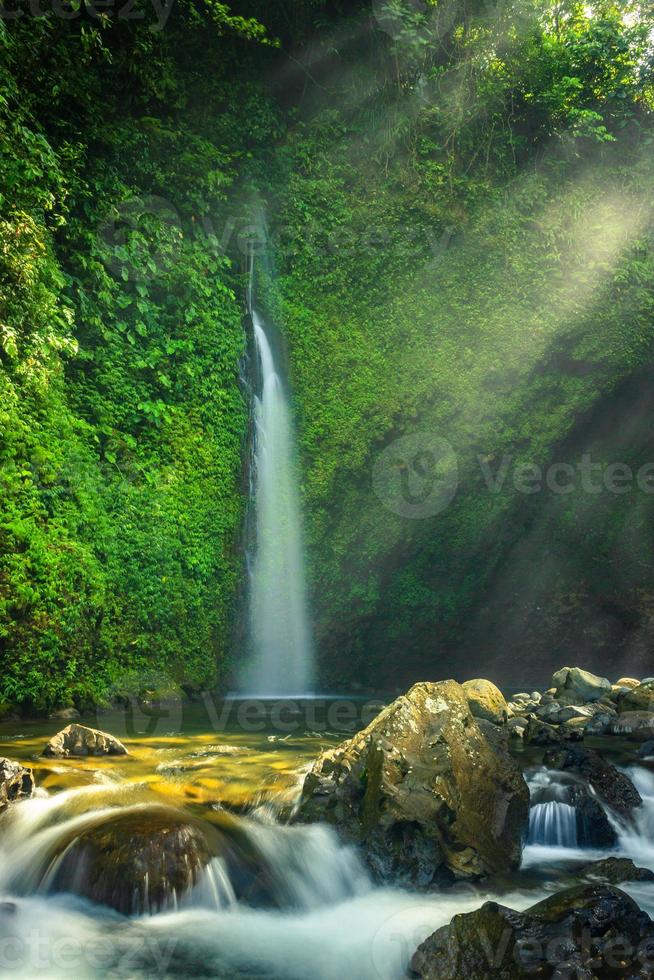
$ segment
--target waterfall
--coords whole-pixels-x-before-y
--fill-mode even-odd
[[[303,695],[311,691],[314,679],[312,642],[310,635],[294,437],[288,396],[275,361],[269,330],[259,312],[251,305],[254,341],[259,370],[260,390],[254,400],[253,502],[255,510],[256,542],[250,569],[249,621],[252,659],[242,677],[241,689],[256,696]]]
[[[529,818],[528,843],[533,844],[577,848],[577,816],[575,806],[557,801],[534,804],[530,809]]]

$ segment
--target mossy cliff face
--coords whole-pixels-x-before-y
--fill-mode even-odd
[[[645,529],[652,518],[652,495],[644,480],[652,454],[647,429],[650,377],[642,368],[651,358],[652,260],[642,222],[650,221],[649,208],[636,183],[621,173],[619,150],[591,157],[584,172],[564,161],[544,163],[541,174],[518,176],[502,202],[468,210],[460,235],[435,265],[422,255],[387,297],[363,283],[346,302],[329,289],[300,293],[291,275],[288,319],[305,451],[307,508],[313,555],[315,606],[326,674],[333,679],[342,671],[387,684],[451,671],[462,679],[480,672],[500,682],[538,683],[565,659],[604,672],[644,673],[652,632],[652,580]],[[652,187],[652,166],[638,155],[634,165],[644,186]],[[354,253],[349,266],[333,259],[345,283],[360,261]],[[387,468],[386,491],[374,481],[380,465]],[[584,465],[593,467],[590,483],[584,476]],[[627,478],[611,484],[611,472]]]

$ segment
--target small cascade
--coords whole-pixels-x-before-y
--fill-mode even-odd
[[[577,815],[576,808],[569,804],[557,801],[551,801],[537,804],[531,807],[529,817],[528,840],[529,844],[575,848],[577,847]]]
[[[531,801],[527,840],[527,846],[543,848],[561,848],[576,849],[582,844],[579,838],[579,816],[575,803],[577,797],[575,791],[578,787],[578,781],[569,774],[541,767],[525,774],[529,788]]]
[[[281,906],[308,910],[325,905],[334,904],[368,891],[372,885],[353,849],[342,845],[331,829],[321,824],[302,826],[286,826],[248,821],[248,836],[263,856],[275,883],[275,895]]]
[[[354,850],[342,845],[334,831],[322,825],[284,826],[268,819],[253,819],[224,815],[215,824],[198,820],[170,806],[152,802],[126,803],[110,788],[75,789],[46,800],[27,800],[13,807],[3,820],[0,842],[0,891],[25,896],[71,893],[130,915],[153,915],[166,910],[201,908],[219,912],[239,905],[260,908],[309,910],[335,904],[367,892],[372,886]]]
[[[620,850],[623,855],[631,858],[637,865],[654,870],[654,773],[650,770],[640,766],[634,766],[624,770],[640,794],[643,802],[634,813],[634,818],[632,822],[615,821],[615,826],[618,836]]]

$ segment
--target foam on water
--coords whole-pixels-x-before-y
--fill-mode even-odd
[[[410,958],[420,942],[458,913],[473,910],[490,898],[517,909],[527,908],[561,885],[560,881],[523,889],[504,894],[468,884],[425,895],[374,886],[353,849],[343,846],[331,829],[324,826],[280,826],[271,818],[238,820],[239,831],[263,861],[277,908],[254,908],[239,902],[227,864],[215,857],[191,891],[176,897],[176,907],[168,911],[128,918],[74,896],[46,893],[51,869],[47,859],[54,845],[96,824],[126,805],[117,788],[84,788],[17,804],[3,816],[0,838],[0,900],[12,904],[0,908],[0,972],[23,978],[94,980],[109,976],[128,976],[134,980],[201,976],[236,980],[261,975],[280,980],[335,980],[399,980],[406,976]],[[539,865],[545,870],[556,861],[588,862],[607,853],[575,847],[568,804],[557,798],[536,803],[531,816],[532,843],[526,848],[524,867]],[[654,776],[639,766],[628,770],[644,799],[632,827],[621,826],[617,854],[631,857],[639,865],[654,865]],[[654,913],[654,886],[638,882],[625,887],[645,909]],[[532,792],[560,795],[557,778],[540,774],[532,782]]]

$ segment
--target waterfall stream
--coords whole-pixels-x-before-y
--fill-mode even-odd
[[[275,357],[268,329],[262,317],[253,306],[251,310],[255,348],[259,367],[260,389],[254,400],[254,419],[253,502],[256,518],[256,541],[250,571],[249,622],[251,642],[251,660],[244,672],[241,689],[256,696],[303,695],[311,692],[314,680],[313,657],[308,614],[301,520],[293,428],[288,397]]]

